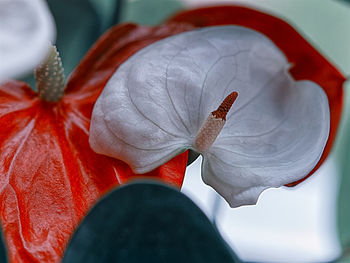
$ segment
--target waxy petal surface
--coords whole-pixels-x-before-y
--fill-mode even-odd
[[[180,12],[169,20],[170,24],[176,22],[189,24],[198,27],[225,25],[237,25],[246,27],[257,31],[263,34],[273,41],[286,56],[291,65],[290,72],[294,79],[299,80],[310,80],[320,85],[327,95],[330,109],[330,131],[329,138],[320,160],[310,173],[300,180],[294,182],[290,182],[287,186],[295,186],[313,174],[320,166],[327,157],[331,150],[337,131],[342,111],[343,93],[342,85],[346,79],[343,74],[299,33],[287,22],[266,13],[246,7],[231,5],[220,5],[187,10]]]
[[[233,206],[255,203],[261,191],[268,187],[276,187],[300,179],[310,172],[319,160],[328,138],[329,130],[329,110],[327,97],[322,89],[316,84],[309,81],[294,81],[288,72],[289,64],[281,51],[268,39],[255,31],[235,26],[206,28],[177,35],[157,42],[145,48],[126,61],[116,72],[107,84],[95,106],[93,114],[90,135],[90,143],[95,151],[126,161],[138,173],[148,172],[188,148],[195,150],[193,141],[204,121],[230,92],[237,91],[239,95],[227,116],[225,126],[210,149],[204,153],[203,180],[212,186]]]
[[[281,76],[268,86],[263,88],[265,92],[255,99],[240,112],[235,113],[226,124],[230,123],[232,127],[226,128],[214,143],[212,147],[204,157],[202,173],[203,180],[219,192],[228,202],[233,207],[255,204],[261,192],[265,189],[271,187],[278,187],[302,178],[312,170],[319,160],[323,151],[329,135],[329,111],[327,97],[317,84],[309,81],[288,82]]]
[[[41,0],[1,0],[0,5],[0,81],[6,79],[18,77],[24,74],[29,73],[44,59],[49,48],[49,44],[53,42],[55,37],[55,25],[51,14],[45,1]]]

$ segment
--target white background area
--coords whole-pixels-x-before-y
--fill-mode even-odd
[[[210,187],[204,184],[200,176],[201,157],[187,168],[184,185],[182,191],[192,199],[207,215],[211,220],[215,218],[218,228],[225,239],[231,246],[242,260],[261,262],[322,262],[334,259],[340,254],[340,247],[337,237],[336,229],[335,212],[337,185],[337,173],[334,160],[330,159],[310,179],[298,186],[293,188],[282,187],[282,188],[266,190],[260,197],[257,206],[246,206],[234,209],[230,208],[226,202]],[[213,207],[216,198],[220,198],[219,211],[214,211]]]

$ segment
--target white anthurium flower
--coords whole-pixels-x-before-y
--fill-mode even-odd
[[[54,40],[55,36],[55,28],[54,21],[45,1],[41,0],[0,0],[0,81],[5,79],[18,77],[33,70],[45,57],[49,49],[50,45]]]
[[[223,26],[206,28],[173,36],[157,42],[143,49],[122,64],[109,81],[96,103],[93,113],[90,131],[90,144],[96,152],[120,159],[129,164],[136,173],[144,173],[154,169],[188,148],[203,154],[202,175],[204,182],[211,186],[227,200],[231,207],[254,204],[263,190],[270,187],[277,187],[299,180],[309,173],[318,162],[328,139],[330,122],[328,100],[323,90],[316,84],[310,81],[295,81],[288,72],[289,64],[282,52],[267,38],[259,33],[239,26]]]

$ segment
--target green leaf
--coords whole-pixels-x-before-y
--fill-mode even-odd
[[[55,20],[57,29],[57,37],[56,44],[61,56],[66,75],[70,73],[85,54],[87,51],[100,35],[100,22],[98,14],[90,2],[85,0],[59,0],[61,1],[53,0],[48,0],[48,3]]]
[[[0,230],[0,261],[1,263],[5,263],[8,262],[7,257],[6,247],[5,244],[1,228]]]
[[[81,223],[67,248],[63,261],[64,263],[95,262],[126,262],[130,263],[147,262],[194,262],[207,263],[218,262],[239,262],[235,257],[230,249],[202,211],[188,198],[180,192],[170,187],[148,181],[144,183],[135,183],[116,189],[100,200]]]
[[[91,3],[94,7],[99,16],[99,18],[101,26],[101,31],[102,33],[107,29],[113,25],[117,24],[117,22],[119,22],[120,9],[121,3],[126,0],[90,0]]]

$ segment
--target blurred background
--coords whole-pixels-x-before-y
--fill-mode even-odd
[[[257,205],[232,209],[209,187],[204,184],[200,177],[201,158],[198,159],[188,167],[182,191],[192,199],[206,214],[216,226],[224,238],[242,260],[250,262],[350,262],[350,159],[349,84],[349,80],[345,83],[344,114],[335,146],[327,161],[323,165],[309,180],[294,188],[269,189],[262,194]],[[55,19],[57,28],[57,47],[61,54],[67,76],[73,70],[87,51],[103,32],[114,24],[128,21],[148,25],[159,24],[175,12],[188,8],[211,4],[220,4],[237,3],[267,12],[286,20],[305,37],[346,76],[350,76],[350,1],[343,0],[233,0],[221,1],[195,0],[47,0]],[[25,80],[34,84],[29,75]]]

